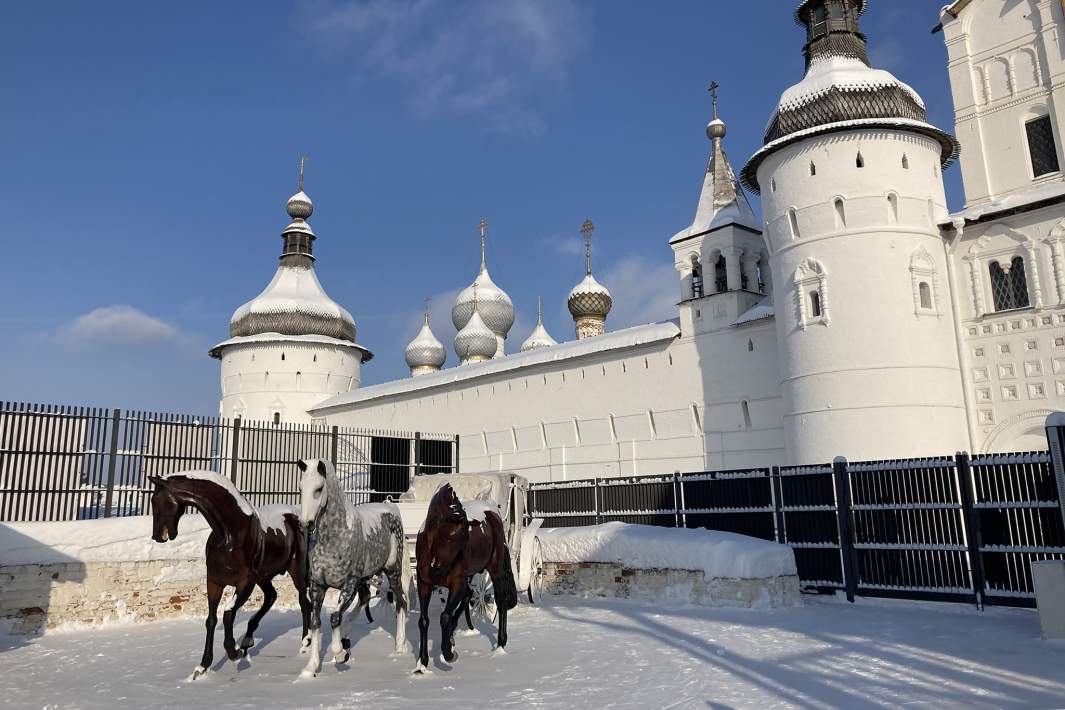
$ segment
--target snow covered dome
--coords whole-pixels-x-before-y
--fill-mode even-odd
[[[457,334],[454,341],[455,351],[463,364],[491,359],[496,355],[498,344],[496,334],[487,326],[480,313],[480,304],[477,300],[477,288],[475,294],[473,304],[473,313],[465,325]]]
[[[483,219],[479,225],[481,232],[481,263],[479,272],[474,282],[459,293],[452,309],[452,319],[456,330],[460,331],[464,329],[470,320],[476,307],[485,325],[497,336],[497,354],[502,355],[502,340],[506,338],[515,321],[515,310],[512,301],[508,295],[492,281],[486,266],[485,244],[487,221]]]
[[[807,42],[804,48],[806,71],[804,78],[783,93],[766,129],[763,148],[750,160],[742,172],[742,182],[750,191],[760,192],[756,170],[767,155],[783,146],[813,135],[858,128],[900,128],[924,134],[938,141],[942,145],[941,162],[944,168],[956,159],[960,149],[955,138],[928,123],[925,105],[916,91],[889,73],[869,66],[865,36],[860,31],[859,18],[867,8],[867,0],[804,0],[795,11],[795,20],[807,28]]]
[[[542,321],[542,307],[540,299],[538,297],[538,317],[536,325],[529,337],[525,340],[521,346],[520,351],[524,352],[557,345],[557,341],[547,332]]]
[[[567,300],[567,305],[571,315],[575,318],[595,317],[605,319],[612,308],[612,298],[608,289],[597,281],[591,273],[587,273],[584,279],[571,290]]]
[[[442,367],[446,360],[446,351],[443,345],[435,336],[430,328],[428,307],[426,308],[423,326],[417,335],[407,346],[405,350],[405,360],[413,375],[419,375],[438,370]]]
[[[301,187],[297,193],[289,198],[286,207],[287,213],[294,219],[307,219],[313,214],[313,204],[309,197]]]

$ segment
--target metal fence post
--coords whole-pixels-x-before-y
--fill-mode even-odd
[[[680,498],[681,480],[679,471],[675,471],[673,475],[673,491],[674,499],[675,527],[678,528],[682,527],[681,522],[681,511],[682,507]]]
[[[331,429],[331,444],[330,453],[331,461],[333,464],[335,470],[338,465],[339,461],[338,453],[339,451],[339,428],[335,424]]]
[[[782,493],[780,471],[779,467],[773,466],[770,470],[770,477],[771,493],[774,512],[775,541],[780,544],[786,544],[786,537],[784,525]]]
[[[843,457],[837,457],[832,465],[836,491],[836,508],[844,573],[845,588],[848,601],[854,602],[857,591],[857,563],[854,545],[852,525],[851,496],[847,466],[847,460]]]
[[[117,462],[119,430],[121,418],[121,409],[115,408],[112,415],[112,428],[110,442],[106,493],[105,496],[105,506],[104,517],[109,518],[112,514],[114,483]]]
[[[962,506],[966,535],[971,578],[975,603],[981,610],[984,606],[985,577],[982,554],[982,538],[979,513],[974,504],[976,497],[969,456],[966,452],[958,452],[955,458],[960,500]]]
[[[239,443],[241,427],[241,417],[236,417],[232,423],[232,437],[230,459],[230,472],[231,480],[236,486],[237,477],[239,448]]]
[[[411,479],[421,473],[421,445],[422,433],[419,431],[415,432],[413,444],[414,450],[412,459],[413,461],[413,473]]]
[[[453,472],[457,474],[460,470],[460,437],[457,433],[454,438],[454,458],[452,464]]]
[[[1065,518],[1065,412],[1058,411],[1050,414],[1046,421],[1046,434],[1048,442],[1051,461],[1057,485],[1059,506],[1064,520]]]
[[[599,487],[599,478],[595,477],[593,484],[593,492],[595,507],[595,524],[599,525],[601,521],[600,510]]]

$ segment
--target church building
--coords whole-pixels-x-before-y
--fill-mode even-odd
[[[618,330],[608,328],[613,297],[593,273],[593,223],[584,222],[585,276],[567,296],[575,330],[558,343],[541,321],[519,347],[508,343],[515,320],[515,304],[489,274],[486,256],[487,222],[480,222],[482,266],[452,307],[454,366],[426,320],[404,355],[412,377],[359,388],[359,370],[372,354],[356,343],[353,317],[327,296],[315,276],[309,199],[301,190],[289,202],[281,264],[265,291],[233,314],[229,339],[210,351],[222,361],[222,415],[386,429],[458,432],[462,471],[510,470],[537,481],[827,462],[840,455],[856,460],[1044,449],[1043,422],[1049,411],[1065,408],[1065,181],[1060,170],[1062,121],[1055,110],[1065,74],[1065,9],[1061,0],[958,0],[940,12],[956,116],[954,134],[930,124],[920,95],[889,72],[870,66],[861,20],[872,0],[803,0],[792,16],[805,32],[802,79],[784,91],[768,122],[763,146],[737,174],[726,153],[727,111],[720,111],[715,90],[708,161],[692,223],[670,237],[679,291],[676,319]],[[953,215],[947,206],[942,171],[960,160],[967,204]],[[744,189],[761,196],[761,217],[753,210]]]

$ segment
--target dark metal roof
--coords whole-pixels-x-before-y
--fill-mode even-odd
[[[796,23],[802,26],[807,25],[801,15],[803,10],[810,6],[816,0],[803,0],[796,9],[794,13],[794,19]],[[859,7],[859,15],[864,13],[867,9],[868,5],[868,0],[857,0]]]

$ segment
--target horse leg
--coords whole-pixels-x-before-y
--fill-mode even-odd
[[[370,594],[370,590],[368,584],[364,582],[360,589],[360,604],[363,608],[368,624],[373,624],[374,620],[369,607],[370,602],[372,598]],[[346,633],[346,637],[350,634]]]
[[[259,625],[262,619],[272,607],[276,600],[278,595],[276,590],[273,585],[271,580],[267,580],[259,584],[263,592],[264,596],[264,602],[262,606],[251,619],[248,624],[247,630],[240,647],[242,656],[247,656],[248,650],[255,645],[253,636]]]
[[[452,581],[448,588],[449,592],[448,599],[440,618],[440,622],[442,634],[442,654],[446,662],[451,663],[458,659],[454,647],[454,633],[458,618],[456,611],[466,596],[467,586],[465,577],[459,576],[458,580]]]
[[[299,676],[304,679],[315,677],[321,668],[321,623],[320,614],[325,595],[325,587],[308,580],[307,594],[311,608],[308,622],[310,641],[308,652],[310,657],[306,666]]]
[[[224,633],[224,647],[230,660],[238,660],[241,656],[241,652],[237,649],[233,633],[233,626],[236,614],[253,592],[255,585],[254,579],[243,587],[237,589],[235,594],[227,605],[223,615]]]
[[[399,565],[408,564],[407,559],[402,559],[395,565],[386,571],[391,594],[395,604],[396,629],[395,636],[394,654],[404,653],[407,649],[406,633],[407,611],[407,597],[408,591],[404,588],[402,570]]]
[[[217,622],[216,610],[225,587],[207,579],[208,614],[206,620],[206,635],[204,651],[200,663],[187,679],[191,681],[205,675],[213,662],[213,647],[214,633]]]
[[[470,609],[473,592],[472,587],[467,580],[467,592],[461,608],[461,613],[465,618],[469,630],[473,631],[475,627],[472,621]]]
[[[433,589],[431,585],[425,584],[419,579],[418,583],[419,605],[419,623],[418,621],[420,639],[419,646],[418,663],[415,669],[415,673],[427,672],[429,663],[428,642],[428,632],[430,624],[429,615],[429,607]]]
[[[360,596],[360,589],[363,581],[357,577],[350,577],[341,591],[337,608],[330,617],[331,627],[331,640],[330,649],[334,662],[339,664],[346,663],[350,656],[350,639],[343,635],[341,629],[344,613],[355,599]],[[357,615],[357,609],[353,615]]]
[[[309,582],[306,567],[306,550],[298,554],[294,555],[289,564],[288,571],[296,589],[301,612],[302,630],[300,646],[300,654],[305,653],[310,643],[308,628],[312,606],[307,593]]]
[[[507,632],[507,610],[501,606],[499,608],[499,621],[497,641],[497,649],[501,651],[505,648],[508,639]]]

